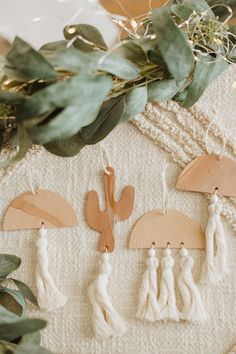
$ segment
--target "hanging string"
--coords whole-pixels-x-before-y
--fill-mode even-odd
[[[161,174],[162,190],[162,211],[163,215],[167,213],[168,197],[168,188],[166,178],[166,174],[168,166],[168,164],[164,158],[163,167],[163,169]]]
[[[213,118],[210,122],[206,130],[205,135],[205,147],[208,155],[211,155],[212,153],[212,151],[209,145],[209,132],[212,125],[215,119],[215,117],[213,117]],[[227,140],[225,135],[223,131],[221,129],[222,141],[222,148],[221,152],[218,156],[219,161],[224,155],[226,150]]]
[[[26,165],[26,173],[27,177],[30,187],[30,189],[33,195],[36,195],[37,193],[37,189],[39,188],[40,184],[39,182],[37,186],[38,187],[34,187],[35,183],[33,182],[35,182],[35,178],[33,178],[31,169],[29,164],[27,160],[24,162],[26,162],[25,167]],[[37,176],[38,182],[40,181],[39,175],[38,175],[35,170],[34,172]]]
[[[100,158],[104,171],[107,175],[110,175],[110,171],[106,168],[109,166],[109,162],[107,154],[104,148],[101,143],[100,141],[98,144],[100,156]],[[106,160],[107,163],[105,163],[105,158]]]

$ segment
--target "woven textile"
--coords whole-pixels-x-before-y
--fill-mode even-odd
[[[223,281],[215,286],[201,286],[200,290],[209,316],[208,321],[202,325],[183,323],[147,323],[134,319],[138,301],[138,293],[147,255],[145,251],[132,251],[128,249],[129,234],[136,220],[147,211],[161,206],[161,186],[160,175],[163,159],[166,158],[169,163],[167,175],[170,192],[169,199],[169,207],[176,208],[192,217],[204,227],[207,219],[207,199],[199,194],[179,192],[175,190],[176,179],[181,170],[180,164],[174,157],[179,150],[187,150],[185,163],[192,158],[193,151],[200,153],[204,150],[204,132],[208,123],[201,121],[202,117],[210,117],[217,116],[216,122],[224,126],[228,136],[232,137],[226,149],[227,155],[234,156],[234,137],[236,133],[235,116],[236,91],[231,87],[236,76],[236,70],[232,68],[210,87],[204,97],[192,111],[182,110],[178,116],[187,119],[191,114],[193,122],[191,127],[199,139],[192,136],[188,129],[181,126],[181,122],[176,120],[176,113],[166,112],[176,110],[176,106],[154,104],[155,109],[167,118],[166,123],[157,117],[153,120],[150,111],[139,117],[137,123],[120,126],[103,142],[111,165],[116,169],[116,194],[118,198],[122,187],[131,183],[136,189],[136,198],[135,209],[129,220],[116,224],[116,249],[111,258],[113,269],[110,286],[114,306],[128,320],[129,332],[125,335],[108,340],[94,339],[92,335],[89,304],[87,294],[87,287],[96,278],[99,255],[96,250],[99,235],[86,225],[84,217],[84,201],[88,189],[94,189],[98,191],[102,209],[104,205],[104,198],[101,165],[97,146],[87,147],[76,158],[66,159],[55,157],[40,149],[28,155],[28,162],[34,178],[35,186],[55,190],[68,199],[78,212],[79,228],[54,230],[48,231],[50,262],[50,269],[58,288],[70,299],[65,307],[53,313],[42,313],[30,307],[31,315],[48,319],[49,325],[43,333],[43,344],[57,354],[221,354],[226,354],[236,341],[236,318],[235,314],[236,300],[236,238],[229,222],[225,222],[231,272]],[[1,232],[1,252],[17,254],[22,258],[22,265],[16,276],[25,281],[35,290],[34,274],[36,253],[35,244],[37,232],[31,231]],[[6,207],[16,196],[30,189],[25,161],[12,168],[2,179],[0,205],[2,216]],[[152,143],[163,130],[170,145],[169,151],[175,147],[174,154],[166,152],[160,145]],[[199,277],[204,252],[194,251],[190,253],[195,257],[194,276]],[[230,213],[229,221],[233,224],[235,208],[235,200],[225,200],[226,214]],[[156,129],[153,139],[147,130],[143,136],[140,123],[143,120]],[[210,133],[210,140],[218,151],[221,143],[212,129]],[[175,273],[179,273],[179,256],[177,251],[173,251],[175,262]],[[174,119],[178,127],[178,131],[170,132]],[[176,288],[178,304],[181,305],[181,299]],[[179,137],[179,129],[182,133],[187,135]],[[164,127],[169,119],[171,125]],[[159,250],[158,257],[162,257]]]

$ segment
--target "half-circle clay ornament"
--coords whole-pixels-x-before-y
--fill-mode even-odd
[[[74,209],[63,197],[52,191],[41,189],[37,189],[34,195],[32,192],[27,192],[21,195],[10,204],[6,212],[3,223],[3,231],[30,229],[40,229],[43,222],[45,228],[58,228],[78,226],[78,221],[76,213]]]
[[[236,161],[233,160],[225,156],[220,157],[213,154],[204,154],[191,162],[186,166],[180,175],[176,184],[176,188],[180,190],[198,192],[214,194],[215,190],[217,189],[219,195],[235,197],[236,195]]]
[[[147,213],[140,218],[134,227],[131,234],[129,242],[129,248],[134,249],[150,249],[152,245],[157,248],[166,248],[168,243],[170,243],[170,247],[178,249],[182,247],[182,243],[188,249],[205,249],[205,241],[204,234],[200,226],[190,218],[184,214],[176,210],[170,209],[164,214],[161,210],[157,209],[158,210],[153,210]]]

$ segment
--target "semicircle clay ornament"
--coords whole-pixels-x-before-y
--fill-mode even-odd
[[[180,249],[183,243],[187,249],[205,249],[205,245],[204,234],[200,226],[193,220],[184,214],[176,210],[168,209],[164,215],[162,210],[157,209],[149,212],[142,216],[135,225],[132,231],[129,242],[129,248],[134,249],[149,249],[153,244],[155,248],[166,248],[168,241],[171,245],[171,248]]]
[[[42,189],[38,189],[33,192],[27,192],[22,194],[11,203],[7,209],[3,223],[3,231],[7,231],[33,229],[39,229],[39,237],[36,242],[37,252],[37,262],[35,276],[37,291],[37,296],[39,307],[44,310],[51,311],[64,306],[68,299],[58,290],[52,277],[49,271],[49,263],[47,250],[48,244],[46,233],[46,228],[57,228],[78,226],[78,221],[76,213],[74,209],[63,197],[52,191]]]
[[[229,272],[227,262],[227,248],[221,216],[222,207],[221,207],[218,195],[229,197],[236,197],[236,161],[233,160],[225,156],[219,156],[215,154],[204,154],[194,160],[184,168],[177,181],[176,188],[180,190],[205,193],[211,194],[211,201],[208,209],[209,213],[209,217],[205,232],[206,242],[206,258],[202,268],[200,283],[216,283],[224,278]]]

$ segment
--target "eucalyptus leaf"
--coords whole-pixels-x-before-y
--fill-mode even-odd
[[[40,333],[38,330],[37,332],[29,333],[31,334],[25,334],[22,338],[21,337],[20,344],[31,344],[40,345],[41,337]]]
[[[16,105],[24,101],[25,99],[25,97],[23,95],[16,93],[9,92],[4,90],[0,90],[0,103],[3,103],[12,106]]]
[[[174,79],[178,82],[188,78],[193,70],[194,62],[194,57],[191,49],[183,35],[181,31],[178,29],[170,15],[167,8],[163,8],[152,10],[152,21],[154,30],[159,40],[158,42],[161,53],[168,68]]]
[[[20,318],[20,317],[8,310],[4,307],[1,304],[0,306],[0,325],[4,325],[4,324],[18,321]]]
[[[211,82],[217,77],[228,67],[228,63],[221,59],[217,59],[210,57],[205,58],[201,57],[201,61],[197,62],[196,65],[191,84],[178,96],[177,95],[176,101],[180,102],[183,107],[191,107],[202,95]]]
[[[183,6],[186,6],[192,9],[196,12],[198,13],[205,12],[209,16],[213,16],[214,14],[210,7],[208,3],[208,1],[202,0],[183,0],[182,3]]]
[[[35,126],[29,130],[32,139],[35,143],[46,144],[53,141],[61,139],[63,140],[68,138],[76,134],[82,127],[87,125],[96,118],[101,103],[97,104],[83,105],[80,107],[74,106],[70,106],[64,109],[64,110],[48,123],[43,125]]]
[[[82,149],[85,145],[82,140],[79,134],[77,134],[65,140],[58,140],[51,143],[45,144],[44,146],[47,151],[55,155],[62,157],[72,157],[78,154]]]
[[[0,277],[1,279],[6,277],[11,273],[17,269],[18,269],[21,263],[21,259],[18,257],[14,255],[4,254],[0,254]]]
[[[235,17],[236,13],[236,1],[234,0],[225,0],[221,2],[222,1],[212,0],[206,0],[209,6],[212,7],[212,11],[214,12],[215,16],[219,17],[220,20],[223,21],[228,18],[228,17],[230,13],[228,9],[226,8],[229,7],[232,11],[233,15],[233,19]]]
[[[98,71],[102,71],[113,74],[120,78],[127,80],[131,80],[136,79],[139,75],[139,71],[137,67],[132,63],[126,59],[119,55],[115,53],[103,54],[105,53],[100,51],[89,53],[84,53],[80,50],[72,48],[66,50],[58,52],[58,53],[53,62],[53,64],[67,70],[70,70],[76,73],[82,72],[85,73],[90,73]]]
[[[191,15],[193,13],[193,9],[189,7],[182,5],[173,4],[171,7],[171,9],[172,13],[178,17],[183,20],[187,20]]]
[[[46,322],[40,319],[23,319],[15,322],[0,324],[0,339],[2,340],[13,341],[20,338],[21,337],[26,334],[35,332],[42,329],[46,327]]]
[[[139,44],[134,42],[133,40],[129,40],[129,41],[124,43],[121,47],[120,49],[122,54],[123,55],[129,60],[135,63],[143,63],[147,62],[148,59],[146,54],[142,47]]]
[[[51,352],[46,349],[42,347],[40,347],[30,343],[23,343],[25,344],[21,344],[15,349],[14,350],[13,354],[52,354]]]
[[[82,123],[85,125],[91,123],[94,114],[99,108],[112,88],[113,83],[111,77],[105,76],[80,75],[66,81],[57,83],[49,86],[46,88],[39,91],[18,107],[17,114],[17,120],[21,121],[34,118],[54,109],[59,108],[64,108],[68,106],[75,106],[84,111],[87,109],[91,115],[91,122],[88,118],[88,113]]]
[[[157,81],[149,84],[148,87],[148,101],[156,100],[159,101],[171,100],[177,93],[179,89],[178,85],[177,85],[175,80],[160,80],[162,81]]]
[[[60,40],[62,41],[50,42],[45,44],[40,48],[39,53],[43,55],[46,59],[50,61],[54,58],[58,51],[60,51],[67,48],[67,41],[65,40]]]
[[[22,81],[33,79],[55,80],[57,78],[57,74],[53,67],[49,63],[41,54],[34,49],[27,43],[17,36],[14,41],[11,49],[7,56],[6,70],[9,68],[13,74],[15,74],[13,78]]]
[[[32,145],[32,141],[27,131],[23,126],[22,124],[18,124],[17,127],[17,133],[19,144],[19,149],[17,154],[12,158],[8,160],[0,160],[0,167],[7,167],[14,162],[16,162],[24,158],[26,154],[29,150]]]
[[[146,86],[142,86],[144,87],[135,88],[125,95],[125,109],[123,114],[120,120],[120,122],[125,122],[129,120],[129,119],[133,119],[135,118],[137,114],[142,113],[145,109],[146,104],[148,99],[147,88]]]
[[[91,25],[87,24],[80,24],[78,25],[70,25],[65,27],[64,31],[64,35],[67,40],[71,40],[73,38],[78,37],[73,44],[76,48],[80,49],[85,52],[95,51],[93,50],[97,48],[104,50],[108,49],[106,44],[101,34],[97,28]]]
[[[37,299],[31,289],[24,283],[23,282],[13,278],[8,278],[11,280],[12,280],[19,290],[24,297],[32,303],[37,306],[38,306],[38,302]]]
[[[23,318],[26,314],[26,304],[25,299],[21,292],[17,290],[13,289],[11,289],[4,287],[0,287],[0,296],[4,294],[8,294],[10,296],[20,305],[21,309],[21,315]]]
[[[116,126],[119,123],[125,108],[125,100],[122,96],[117,98],[113,98],[108,101],[104,103],[96,119],[93,123],[86,127],[81,130],[80,135],[82,139],[85,144],[95,144],[100,141],[104,139]]]

